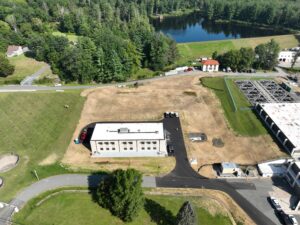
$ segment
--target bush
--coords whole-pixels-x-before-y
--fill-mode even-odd
[[[15,67],[12,65],[11,65],[9,61],[5,56],[1,55],[0,56],[0,77],[6,77],[14,73]]]

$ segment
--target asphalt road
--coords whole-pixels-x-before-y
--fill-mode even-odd
[[[286,75],[282,73],[282,69],[280,72],[270,72],[266,73],[260,72],[254,74],[244,73],[225,73],[221,72],[215,73],[210,73],[198,71],[189,72],[185,73],[181,73],[176,75],[168,76],[159,76],[151,78],[145,79],[126,82],[116,83],[104,84],[86,85],[66,86],[62,86],[54,87],[56,86],[28,85],[8,85],[0,86],[0,93],[3,92],[24,92],[47,91],[53,91],[72,90],[76,90],[93,88],[109,86],[126,85],[131,85],[137,82],[143,83],[144,82],[158,80],[163,79],[167,79],[173,77],[187,76],[196,75],[202,75],[223,76],[227,76],[231,77],[242,76],[249,77],[249,76],[272,77],[280,76],[284,76]],[[30,80],[33,78],[29,78]]]
[[[51,66],[47,65],[43,67],[39,70],[33,74],[29,76],[28,76],[23,80],[20,82],[21,87],[22,86],[30,86],[32,85],[34,80],[35,80],[42,74],[47,70],[51,68],[49,67]]]

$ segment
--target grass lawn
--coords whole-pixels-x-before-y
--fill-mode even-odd
[[[215,41],[199,42],[181,43],[177,45],[181,57],[176,64],[184,64],[190,60],[194,60],[200,57],[210,57],[215,50],[219,53],[223,53],[233,49],[239,49],[242,47],[250,47],[254,48],[261,43],[265,43],[269,41],[273,38],[277,42],[278,42],[281,48],[287,48],[291,47],[298,46],[298,41],[295,35],[282,35],[278,36],[261,37],[253,38],[247,38],[239,39],[225,40]]]
[[[62,157],[69,143],[79,118],[83,106],[84,100],[80,95],[80,91],[70,91],[62,93],[52,92],[30,93],[6,93],[0,94],[0,137],[0,155],[4,153],[15,152],[21,157],[18,166],[10,171],[0,174],[4,179],[4,185],[0,190],[0,200],[5,201],[9,200],[22,188],[37,180],[31,172],[36,169],[40,178],[60,173],[68,172],[57,163]],[[44,159],[48,159],[43,163],[48,165],[46,166],[39,165]],[[64,108],[65,104],[69,105],[69,109]]]
[[[125,223],[120,220],[116,217],[112,216],[109,211],[100,207],[97,203],[93,202],[90,195],[86,193],[61,193],[47,200],[40,205],[36,207],[33,201],[25,206],[19,213],[15,214],[14,221],[24,225],[40,224],[47,225],[82,225],[86,224],[91,225],[102,225],[106,224],[121,225],[125,224],[132,225],[153,225],[157,224],[162,225],[170,225],[174,224],[175,217],[182,204],[187,199],[194,203],[198,218],[198,225],[230,225],[232,224],[229,218],[223,213],[212,215],[203,207],[201,207],[201,197],[189,197],[167,196],[146,196],[144,208],[133,222]]]
[[[78,36],[74,34],[68,33],[63,33],[59,31],[54,31],[56,32],[52,32],[52,35],[57,36],[62,36],[66,37],[69,41],[76,42],[78,41]]]
[[[230,126],[237,134],[245,136],[256,136],[260,135],[267,134],[267,130],[266,130],[261,122],[256,116],[254,112],[249,108],[250,104],[235,84],[233,79],[227,78],[227,83],[230,90],[231,90],[232,96],[236,104],[237,111],[235,111],[234,105],[229,93],[226,87],[224,78],[219,77],[213,78],[206,77],[201,79],[201,84],[213,90],[220,101],[226,118]]]
[[[15,70],[13,74],[5,78],[0,78],[0,85],[3,84],[18,84],[27,76],[31,75],[36,72],[44,66],[46,65],[46,63],[37,61],[34,59],[25,56],[25,55],[22,55],[10,58],[9,59],[10,63],[14,65],[15,65]]]

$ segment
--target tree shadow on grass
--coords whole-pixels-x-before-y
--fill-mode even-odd
[[[145,211],[150,215],[152,221],[153,221],[158,225],[174,225],[176,220],[171,211],[162,206],[158,203],[150,199],[146,198],[145,200],[144,207]]]

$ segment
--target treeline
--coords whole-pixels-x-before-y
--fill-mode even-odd
[[[216,52],[213,53],[212,58],[218,60],[220,63],[222,68],[227,70],[229,67],[233,71],[237,71],[241,72],[249,70],[253,68],[257,69],[270,70],[274,69],[278,62],[278,56],[280,49],[279,44],[272,39],[270,42],[263,44],[258,45],[254,50],[251,48],[242,48],[238,50],[231,50],[225,53],[220,55]]]
[[[254,23],[270,25],[281,26],[299,29],[300,27],[300,1],[298,0],[290,1],[292,0],[253,0],[249,1],[239,0],[203,0],[200,7],[201,7],[203,15],[210,20],[224,19],[222,20],[236,20]]]
[[[200,10],[203,16],[204,16],[210,20],[216,20],[220,19],[229,21],[234,20],[270,25],[282,26],[299,29],[300,27],[300,0],[251,0],[247,1],[243,0],[171,0],[141,0],[140,3],[142,7],[140,8],[146,10],[148,15],[171,13],[175,11],[190,9],[188,10]]]
[[[155,32],[148,19],[146,5],[133,1],[85,0],[27,0],[27,3],[12,3],[0,2],[0,50],[5,51],[8,44],[15,44],[26,45],[30,48],[32,56],[38,60],[42,60],[50,63],[53,71],[66,81],[77,81],[83,83],[95,81],[96,82],[124,81],[143,66],[155,70],[161,70],[166,66],[174,62],[178,54],[175,42],[162,34]],[[71,42],[65,37],[53,35],[53,31],[58,31],[65,33],[75,33],[79,40]]]

